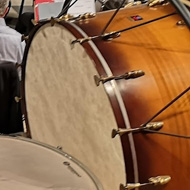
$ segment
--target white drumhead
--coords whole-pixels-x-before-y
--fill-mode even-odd
[[[39,141],[55,146],[62,146],[63,150],[74,156],[88,167],[97,177],[101,182],[105,190],[114,190],[118,189],[120,183],[125,183],[125,169],[123,155],[121,145],[119,138],[111,139],[111,133],[112,129],[116,129],[117,125],[113,113],[108,97],[103,86],[96,87],[93,77],[98,74],[94,63],[81,45],[77,44],[73,47],[69,43],[76,38],[65,28],[57,23],[53,27],[49,23],[41,27],[35,35],[29,49],[26,67],[25,92],[28,116],[32,138]]]
[[[49,146],[22,138],[23,139],[16,138],[4,137],[0,137],[0,189],[3,190],[62,190],[97,190],[101,189],[96,180],[89,171],[85,170],[81,163],[76,160],[65,153],[61,151],[55,149]]]

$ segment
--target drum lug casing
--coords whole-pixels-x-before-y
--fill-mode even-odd
[[[160,185],[164,185],[168,183],[171,179],[172,178],[168,175],[164,176],[162,176],[152,177],[147,180],[150,182],[146,183],[129,183],[125,186],[122,184],[120,184],[120,190],[129,190],[144,186],[154,185],[155,186]]]

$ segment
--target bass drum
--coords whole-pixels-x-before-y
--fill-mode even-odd
[[[16,190],[14,189],[23,190],[41,190],[48,189],[57,190],[61,189],[80,190],[101,190],[102,188],[100,184],[94,176],[85,166],[75,159],[66,153],[62,151],[42,143],[24,138],[11,138],[13,137],[0,136],[0,186],[2,190]]]
[[[190,37],[188,28],[184,25],[176,25],[178,21],[182,19],[176,12],[175,8],[170,5],[149,8],[145,5],[121,10],[105,32],[117,31],[126,28],[120,36],[106,41],[101,38],[97,38],[92,41],[87,41],[81,44],[72,42],[77,39],[100,34],[113,13],[112,11],[99,13],[94,18],[72,23],[62,21],[58,22],[54,20],[38,24],[30,35],[24,57],[23,78],[23,89],[26,123],[28,127],[28,131],[33,139],[55,146],[62,146],[65,151],[77,158],[89,168],[101,182],[105,190],[115,190],[119,188],[119,184],[132,183],[147,183],[149,178],[159,176],[170,176],[172,181],[162,186],[146,186],[142,189],[165,189],[169,190],[178,189],[190,189],[189,177],[190,173],[189,157],[190,153],[190,141],[186,139],[149,133],[131,133],[121,136],[121,144],[119,137],[112,139],[111,135],[112,129],[123,128],[129,129],[138,127],[150,120],[154,115],[185,89],[189,87],[190,81],[189,73],[190,69]],[[164,122],[164,126],[159,132],[175,133],[183,135],[190,135],[190,101],[188,92],[153,120]],[[94,80],[94,75],[103,76],[118,76],[130,71],[141,69],[145,72],[145,76],[131,80],[114,80],[101,84],[97,87]]]

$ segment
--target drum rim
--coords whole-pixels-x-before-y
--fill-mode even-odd
[[[124,121],[125,127],[130,129],[131,127],[130,122],[128,117],[127,108],[125,107],[123,99],[118,87],[118,86],[115,80],[110,81],[111,84],[117,100],[119,107],[121,111],[121,115],[122,115]],[[139,180],[138,166],[136,152],[133,135],[132,134],[128,134],[129,141],[131,154],[132,158],[133,168],[133,175],[132,173],[135,182],[138,182]],[[109,76],[114,75],[110,69],[108,64],[104,58],[100,51],[92,40],[88,42],[88,44],[93,50],[100,62],[101,63],[104,70],[108,77]],[[85,38],[89,37],[88,36],[85,32],[84,30],[83,30],[77,25],[75,23],[69,22],[68,24],[70,25],[76,30]],[[120,139],[121,143],[124,162],[125,168],[126,166],[126,161],[123,150],[123,144],[122,139]],[[127,168],[126,170],[126,181],[127,179]],[[105,84],[104,86],[105,90],[106,90]],[[118,127],[118,125],[117,121],[116,121],[117,125]],[[116,120],[116,118],[114,119]],[[115,114],[114,115],[115,117]]]
[[[60,149],[42,142],[35,140],[24,137],[18,136],[12,137],[14,136],[4,135],[0,135],[0,139],[10,139],[15,140],[22,141],[33,144],[39,146],[44,147],[42,148],[48,149],[59,154],[72,161],[73,162],[85,172],[91,180],[96,187],[97,190],[104,190],[102,185],[101,183],[95,175],[81,162],[77,159],[71,155],[67,153]]]
[[[25,92],[25,81],[26,75],[25,77],[27,61],[28,57],[28,53],[32,42],[35,35],[42,26],[51,21],[47,20],[41,23],[38,23],[32,30],[29,34],[27,39],[24,41],[26,41],[26,45],[23,57],[22,63],[22,67],[21,84],[21,98],[22,96],[21,103],[21,109],[24,116],[24,120],[26,129],[24,129],[27,137],[31,138],[31,133],[29,125],[28,115],[27,112],[27,108]],[[60,24],[59,22],[58,24]]]

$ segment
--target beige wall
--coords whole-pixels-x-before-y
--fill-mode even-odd
[[[20,6],[21,2],[21,0],[11,0],[12,4],[12,6]],[[29,6],[33,4],[31,3],[34,1],[30,0],[25,0],[24,4],[25,6]]]

